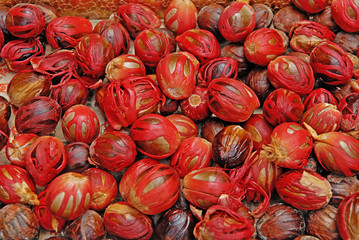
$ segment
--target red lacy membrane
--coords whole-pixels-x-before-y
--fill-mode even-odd
[[[310,92],[307,96],[304,101],[305,109],[309,109],[310,108],[316,104],[321,103],[329,103],[333,105],[338,106],[338,103],[334,96],[327,90],[323,88],[316,88],[318,89],[314,89],[311,93]]]
[[[59,138],[50,136],[42,136],[37,138],[31,146],[25,156],[26,168],[38,186],[45,186],[59,174],[66,167],[67,161],[65,153],[64,146],[62,142]]]
[[[339,112],[340,110],[343,114],[340,127],[342,131],[346,132],[351,131],[358,131],[359,129],[359,114],[358,110],[359,100],[359,94],[358,92],[354,92],[345,96],[340,102],[338,108]]]
[[[107,64],[106,71],[106,76],[110,82],[117,81],[121,81],[133,76],[142,76],[146,75],[146,70],[145,66],[139,57],[135,55],[129,54],[123,54],[113,59]]]
[[[331,5],[331,10],[332,14],[331,15],[337,25],[342,29],[347,32],[355,32],[359,31],[359,6],[357,2],[352,0],[344,0],[340,1],[333,1]]]
[[[70,16],[64,16],[56,18],[49,23],[46,29],[46,39],[49,44],[53,49],[64,48],[75,48],[79,42],[82,37],[88,34],[92,33],[92,26],[91,22],[87,19],[82,17]]]
[[[143,213],[149,215],[154,215],[162,212],[173,206],[177,200],[181,189],[180,179],[176,171],[171,167],[152,159],[143,159],[136,162],[128,168],[121,179],[119,187],[121,195],[125,201]]]
[[[195,6],[192,1],[173,0],[175,1],[171,1],[166,9],[164,16],[164,23],[165,27],[171,31],[176,35],[181,34],[190,29],[196,28],[197,22],[197,10]]]
[[[182,114],[171,114],[165,117],[176,127],[178,131],[180,136],[180,140],[183,141],[183,140],[188,138],[197,136],[199,131],[198,132],[198,128],[194,121],[188,117]]]
[[[339,233],[343,240],[344,239],[355,239],[359,230],[358,227],[357,223],[359,219],[358,218],[359,215],[355,213],[358,212],[359,206],[358,204],[359,200],[359,193],[355,193],[345,198],[341,203],[338,208],[337,217],[337,225]]]
[[[149,8],[141,4],[133,3],[124,4],[119,6],[117,10],[117,15],[120,19],[120,21],[126,28],[130,34],[131,38],[135,38],[140,32],[146,29],[153,28],[157,28],[161,26],[161,21],[159,17]]]
[[[26,164],[25,161],[25,157],[26,153],[32,144],[39,136],[35,134],[29,133],[31,134],[18,134],[13,137],[12,140],[10,140],[6,146],[5,150],[7,158],[11,163],[11,164],[25,168]]]

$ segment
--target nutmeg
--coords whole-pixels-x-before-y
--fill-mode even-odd
[[[246,83],[256,94],[262,104],[264,101],[267,97],[274,89],[274,88],[270,83],[268,79],[267,70],[267,68],[261,68],[257,67],[259,68],[254,68],[248,73]]]
[[[331,203],[336,206],[339,206],[340,202],[344,199],[350,195],[356,193],[354,192],[359,192],[359,180],[354,176],[351,177],[341,176],[333,174],[328,174],[327,179],[329,182],[331,186],[332,192],[333,195],[331,199]]]
[[[275,28],[280,30],[288,34],[290,30],[294,23],[302,20],[306,20],[307,18],[306,14],[305,14],[297,9],[296,7],[292,6],[288,6],[281,9],[275,14],[274,15],[273,20],[273,24]]]
[[[267,6],[267,5],[259,3],[255,4],[253,4],[252,7],[255,13],[256,18],[256,22],[255,29],[266,28],[268,28],[270,25],[273,19],[274,14],[270,7]]]
[[[220,56],[223,57],[230,57],[235,59],[238,63],[238,75],[239,77],[243,76],[247,73],[250,68],[251,64],[249,62],[246,58],[244,54],[244,48],[242,45],[231,43],[230,43],[222,47]]]

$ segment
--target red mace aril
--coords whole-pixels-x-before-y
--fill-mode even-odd
[[[11,116],[11,104],[10,104],[8,99],[3,96],[0,96],[0,117],[2,117],[6,119],[6,121],[10,121],[9,120]]]
[[[227,41],[234,42],[239,42],[245,40],[248,34],[249,34],[254,30],[256,22],[255,14],[253,8],[247,3],[243,1],[236,1],[233,2],[223,10],[219,19],[218,26],[221,34]]]
[[[202,209],[207,209],[212,206],[217,204],[219,199],[222,194],[229,194],[233,190],[235,185],[232,181],[231,177],[221,168],[217,167],[207,167],[189,172],[184,178],[182,184],[183,188],[182,191],[185,198],[193,205]]]
[[[359,155],[359,140],[358,140],[351,136],[342,132],[330,132],[318,135],[310,126],[304,123],[305,127],[309,130],[314,140],[314,152],[320,164],[328,171],[339,175],[352,176],[359,173],[359,165],[358,161]]]
[[[45,54],[45,45],[41,42],[40,37],[35,37],[37,38],[19,39],[13,40],[5,44],[1,50],[0,55],[4,60],[10,70],[16,72],[20,72],[20,71],[32,69],[30,61],[33,57],[40,56]]]
[[[244,217],[232,210],[228,208],[223,206],[216,205],[211,207],[207,210],[205,215],[200,222],[196,224],[194,231],[194,236],[198,239],[228,240],[237,239],[250,239],[254,234],[255,230],[253,225]]]
[[[190,96],[189,98],[181,100],[180,104],[181,112],[186,116],[190,118],[194,121],[198,121],[206,119],[210,114],[210,112],[207,101],[208,101],[208,93],[207,88],[196,86],[193,92]]]
[[[158,30],[154,29],[145,29],[137,35],[134,41],[134,47],[136,56],[138,56],[146,66],[152,67],[156,67],[159,61],[165,56],[170,53],[169,41],[165,34]]]
[[[33,57],[30,62],[34,70],[43,74],[50,76],[52,80],[52,85],[60,85],[64,83],[64,82],[72,77],[76,77],[79,70],[79,67],[76,59],[74,50],[69,50],[59,49],[50,53],[50,54],[37,57]]]
[[[358,237],[358,231],[359,231],[358,227],[359,215],[357,214],[359,209],[359,194],[358,192],[349,196],[342,201],[338,208],[337,217],[337,225],[339,233],[342,239],[346,240],[355,239]]]
[[[253,142],[251,134],[244,129],[238,125],[230,125],[225,127],[219,132],[215,136],[212,143],[212,153],[214,161],[217,165],[223,168],[228,169],[236,168],[242,166],[247,159],[249,158],[253,148]]]
[[[243,127],[245,130],[251,134],[253,141],[253,150],[257,150],[261,149],[262,145],[268,145],[271,141],[271,135],[274,128],[271,124],[268,123],[265,118],[263,114],[254,114],[244,123]]]
[[[176,128],[178,130],[180,137],[180,141],[182,141],[188,138],[193,137],[197,137],[199,130],[198,132],[198,128],[194,121],[190,118],[184,115],[180,114],[171,114],[166,117]]]
[[[214,35],[209,31],[202,29],[191,29],[186,31],[180,35],[176,37],[176,41],[181,51],[185,51],[192,54],[199,60],[201,64],[204,64],[211,60],[219,57],[221,49],[219,43]]]
[[[318,0],[314,1],[308,0],[293,0],[294,5],[302,11],[306,12],[311,14],[318,13],[324,10],[326,6],[328,1],[326,0]]]
[[[136,121],[138,114],[136,110],[136,93],[134,85],[128,81],[115,81],[110,83],[106,88],[104,93],[102,106],[106,117],[112,128],[116,130],[120,129],[122,127],[128,127]]]
[[[188,98],[194,90],[196,83],[196,76],[197,72],[195,67],[193,63],[189,57],[185,54],[181,52],[175,52],[167,55],[161,59],[157,66],[156,71],[157,81],[160,88],[165,95],[170,98],[178,100]]]
[[[260,66],[267,66],[269,63],[271,61],[277,57],[285,53],[286,49],[286,45],[285,45],[282,37],[277,30],[266,28],[261,28],[250,33],[246,38],[244,42],[244,52],[247,59],[251,62],[256,64]]]
[[[267,68],[268,78],[271,84],[276,88],[284,88],[292,91],[296,93],[301,96],[309,94],[312,90],[314,86],[315,79],[313,71],[309,63],[305,61],[295,57],[289,56],[280,56],[275,59],[269,63]]]
[[[89,76],[89,77],[96,78],[102,77],[105,73],[106,66],[114,57],[114,52],[111,43],[105,38],[98,34],[88,34],[80,39],[79,43],[75,48],[76,52],[76,56],[79,65],[83,72]]]
[[[307,210],[314,210],[319,209],[323,207],[328,204],[332,196],[331,186],[327,179],[318,174],[318,173],[306,170],[290,170],[290,171],[283,173],[276,181],[275,185],[277,192],[283,201],[298,209]]]
[[[294,23],[289,33],[290,40],[290,44],[291,48],[295,51],[309,54],[319,43],[326,41],[332,41],[333,43],[335,37],[335,33],[328,28],[316,22],[308,20],[303,20]],[[298,1],[300,0],[295,0]],[[304,0],[307,1],[309,0]]]
[[[161,91],[155,81],[148,76],[141,76],[139,77],[130,77],[124,81],[129,81],[134,87],[135,92],[136,96],[136,105],[137,117],[140,117],[146,114],[157,113],[160,107],[164,100],[164,96],[163,96]]]
[[[275,185],[278,178],[282,173],[282,168],[275,163],[269,160],[265,155],[263,151],[259,150],[253,152],[248,160],[251,164],[249,169],[246,175],[250,176],[250,179],[259,185],[267,194],[270,198],[274,189]],[[261,201],[261,195],[254,191],[248,190],[246,194],[247,201],[254,199],[254,201]]]
[[[120,23],[118,18],[115,17],[115,15],[111,15],[108,20],[103,20],[97,23],[93,29],[93,33],[95,33],[99,34],[107,39],[111,44],[113,48],[115,57],[128,53],[130,48],[130,36],[126,28]]]
[[[99,133],[100,125],[99,120],[95,112],[90,108],[84,105],[75,105],[68,109],[64,114],[62,118],[62,131],[65,138],[68,142],[83,142],[89,144],[97,137]]]
[[[45,28],[46,23],[44,18],[45,14],[35,5],[31,4],[19,4],[10,8],[6,15],[5,20],[5,25],[8,31],[14,36],[20,38],[24,38],[24,39],[38,36]]]
[[[50,136],[41,136],[34,141],[27,152],[25,157],[26,165],[27,170],[33,178],[35,183],[39,186],[45,186],[65,168],[67,161],[65,153],[64,146],[62,142],[59,138]]]
[[[316,76],[322,78],[322,81],[326,84],[335,86],[344,84],[350,80],[353,74],[353,64],[348,55],[340,46],[332,42],[327,41],[319,44],[313,49],[310,55],[310,63]]]
[[[111,60],[107,65],[105,70],[107,79],[111,82],[116,81],[122,81],[130,77],[135,76],[142,76],[146,75],[146,69],[144,64],[138,56],[130,54],[123,54]]]
[[[28,134],[24,133],[25,134],[18,134],[13,137],[6,146],[5,151],[7,158],[11,163],[12,164],[20,167],[24,167],[24,169],[26,165],[25,160],[26,151],[27,152],[32,144],[38,137],[38,135],[32,133]]]
[[[20,167],[12,165],[8,165],[0,165],[0,202],[7,204],[16,203],[21,203],[34,205],[38,205],[39,201],[36,192],[36,188],[30,176],[26,170]]]
[[[120,21],[126,28],[133,39],[143,30],[153,28],[157,28],[161,26],[161,21],[159,17],[149,8],[141,4],[137,3],[128,3],[119,6],[117,10],[117,15],[120,19]]]
[[[354,0],[333,0],[331,4],[331,7],[332,17],[337,25],[342,29],[347,32],[355,32],[359,31],[359,15],[357,14],[359,10],[359,4]]]
[[[220,58],[215,58],[211,60],[202,66],[199,70],[197,77],[198,84],[196,85],[203,87],[208,87],[208,86],[213,79],[221,78],[222,77],[226,77],[236,79],[238,75],[238,61],[235,59],[231,57],[218,57]]]
[[[52,87],[51,98],[57,101],[61,107],[62,109],[62,113],[66,111],[71,107],[78,104],[85,104],[89,94],[89,90],[80,80],[73,78],[72,78],[63,82],[63,84],[55,86]]]
[[[334,96],[327,90],[323,88],[317,88],[307,95],[304,101],[305,109],[308,109],[312,107],[316,104],[321,103],[328,103],[333,105],[338,106],[338,102]]]
[[[46,75],[40,73],[33,70],[25,70],[16,74],[10,81],[7,87],[7,94],[10,103],[14,109],[18,108],[25,103],[25,102],[33,97],[44,96],[49,96],[51,89],[51,79]]]
[[[65,147],[65,153],[67,161],[66,167],[64,168],[64,172],[76,172],[81,173],[85,170],[91,167],[90,163],[89,162],[89,150],[90,146],[85,143],[81,142],[76,142],[68,144]]]
[[[336,106],[328,103],[319,103],[308,109],[303,114],[300,121],[301,126],[304,122],[310,126],[319,134],[338,131],[342,118],[342,113],[338,110]]]
[[[152,158],[158,159],[162,159],[166,158],[170,156],[175,152],[178,147],[180,143],[180,135],[177,129],[174,124],[166,118],[158,114],[147,114],[136,120],[133,124],[131,128],[131,136],[137,146],[137,150],[146,155]]]
[[[104,215],[104,225],[106,230],[111,236],[115,236],[124,239],[134,239],[145,240],[149,239],[152,235],[153,231],[153,224],[151,218],[140,212],[125,202],[117,202],[110,205],[106,208]]]
[[[96,168],[89,168],[81,174],[88,176],[91,182],[92,190],[92,200],[90,206],[90,208],[94,210],[99,211],[105,210],[107,206],[114,202],[118,192],[118,188],[116,180],[111,174],[103,170]]]
[[[283,88],[279,88],[270,93],[266,100],[264,101],[263,106],[263,113],[265,118],[271,125],[276,126],[282,123],[287,122],[299,122],[300,118],[304,111],[304,104],[303,104],[300,96],[294,92]]]
[[[48,135],[56,128],[57,124],[61,117],[61,106],[54,100],[48,97],[40,96],[42,97],[34,97],[26,101],[18,110],[15,117],[15,124],[16,128],[19,133],[32,133],[40,135]]]
[[[267,145],[262,146],[265,151],[264,155],[269,159],[267,160],[275,162],[278,166],[293,169],[298,169],[303,167],[307,165],[307,160],[313,148],[313,140],[311,136],[310,132],[305,129],[297,123],[291,122],[287,122],[281,124],[274,128],[271,137],[271,143]]]
[[[260,105],[259,100],[255,93],[246,85],[242,82],[238,80],[229,78],[218,78],[220,79],[215,79],[209,84],[208,89],[208,105],[212,113],[213,113],[219,118],[225,121],[234,122],[243,122],[249,119],[252,114]]]
[[[170,164],[177,172],[182,179],[188,172],[209,166],[211,162],[212,152],[212,143],[211,143],[204,139],[199,137],[191,137],[182,141],[175,153],[172,155]]]
[[[63,16],[54,19],[50,22],[46,28],[46,39],[49,44],[53,49],[64,48],[75,48],[78,43],[82,37],[88,34],[92,33],[92,26],[91,22],[87,19],[83,17],[75,16]]]
[[[341,111],[342,115],[343,115],[341,120],[340,129],[345,132],[355,131],[353,132],[355,132],[359,130],[359,116],[358,112],[359,96],[359,92],[355,92],[347,95],[341,100],[338,106],[338,110]]]
[[[176,171],[171,167],[167,165],[159,163],[157,160],[149,159],[143,159],[136,162],[128,168],[121,179],[119,187],[120,193],[124,200],[144,214],[151,215],[155,215],[168,209],[174,205],[179,195],[180,189],[180,178]]]
[[[92,197],[92,193],[91,182],[87,176],[77,173],[68,172],[70,173],[65,173],[57,177],[49,184],[47,188],[46,199],[46,203],[52,213],[57,217],[68,220],[72,220],[82,215],[89,209]]]
[[[49,231],[55,231],[56,233],[63,229],[66,223],[67,223],[65,219],[60,219],[62,218],[57,217],[51,212],[46,203],[46,193],[47,193],[46,189],[41,192],[40,192],[38,196],[39,200],[39,205],[35,206],[33,210],[39,220],[40,225],[45,229]]]
[[[124,133],[117,131],[110,131],[103,134],[98,137],[91,143],[90,147],[90,151],[91,163],[101,168],[114,172],[120,171],[132,164],[135,160],[137,154],[135,142],[129,136]]]
[[[221,54],[220,56],[223,57],[230,57],[235,59],[238,63],[238,76],[245,76],[248,72],[251,66],[250,62],[247,60],[244,54],[244,47],[241,45],[233,43],[229,43],[222,47]]]
[[[359,80],[357,79],[350,79],[347,83],[341,86],[338,86],[334,92],[333,91],[333,95],[338,102],[339,102],[346,96],[352,93],[359,92]]]
[[[176,35],[179,35],[183,33],[188,30],[196,28],[197,22],[197,10],[195,4],[190,0],[172,0],[166,9],[164,16],[164,23],[165,27],[171,31]]]

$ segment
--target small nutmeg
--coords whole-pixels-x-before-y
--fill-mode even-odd
[[[330,174],[326,177],[329,182],[330,183],[333,195],[331,199],[331,203],[335,206],[339,206],[340,202],[347,197],[352,194],[359,192],[359,181],[356,176],[349,177],[337,175],[335,174]]]
[[[289,239],[293,239],[304,234],[305,228],[305,222],[303,217],[300,212],[296,209],[286,205],[279,203],[270,206],[267,211],[258,221],[256,226],[258,237],[263,240],[272,239],[270,240]]]
[[[273,19],[274,14],[273,13],[272,9],[266,5],[261,3],[255,3],[257,4],[253,4],[252,7],[255,13],[256,18],[256,22],[255,29],[265,28],[269,27]]]
[[[293,24],[296,22],[307,19],[307,16],[302,12],[295,7],[293,6],[288,6],[281,9],[275,14],[274,13],[273,22],[274,28],[275,28],[284,32],[288,34]]]

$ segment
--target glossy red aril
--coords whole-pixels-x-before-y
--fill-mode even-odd
[[[172,155],[170,164],[177,172],[182,179],[190,171],[206,167],[209,167],[211,161],[212,155],[212,143],[211,143],[204,139],[199,137],[191,137],[182,141],[175,153]]]
[[[110,82],[117,81],[122,81],[128,78],[128,77],[137,76],[142,76],[146,75],[146,70],[145,66],[139,57],[135,55],[129,54],[123,54],[113,59],[107,64],[105,72],[106,72],[106,76]]]
[[[324,102],[324,103],[328,103],[337,106],[338,104],[338,102],[334,96],[327,90],[323,88],[317,88],[307,95],[304,101],[305,109],[309,109],[310,108],[316,104]]]
[[[107,39],[111,44],[113,48],[115,57],[128,53],[130,48],[130,36],[128,32],[124,26],[120,23],[118,19],[113,15],[107,20],[103,20],[96,24],[93,30],[93,32],[99,34]]]
[[[160,19],[151,9],[146,6],[142,4],[136,3],[126,3],[128,4],[123,4],[118,7],[117,11],[117,15],[120,19],[120,21],[126,28],[133,39],[143,30],[152,28],[154,29],[160,27],[161,23]]]
[[[197,239],[230,240],[233,239],[250,239],[253,235],[255,231],[254,226],[244,217],[238,213],[224,206],[217,205],[209,208],[206,212],[205,216],[201,220],[196,226],[194,230],[194,234]]]
[[[319,134],[338,131],[340,124],[342,120],[342,113],[338,110],[336,106],[328,103],[319,103],[308,109],[303,114],[301,118],[300,123],[303,125],[304,122],[310,126]]]
[[[235,59],[231,57],[220,57],[211,60],[202,66],[199,70],[197,77],[198,85],[202,87],[208,87],[208,86],[213,79],[221,78],[222,77],[226,77],[236,79],[238,75],[238,61]]]
[[[70,173],[65,173],[57,177],[49,184],[47,188],[46,199],[46,203],[50,210],[55,216],[68,220],[72,220],[82,215],[89,209],[92,197],[91,181],[87,176],[77,173],[68,172]]]
[[[53,49],[64,48],[75,48],[78,43],[82,37],[88,34],[92,33],[92,26],[91,22],[87,19],[82,17],[76,16],[63,16],[53,19],[48,25],[46,29],[46,39],[49,44]]]
[[[140,212],[125,202],[117,202],[110,205],[106,208],[104,215],[104,224],[105,228],[110,235],[125,239],[128,238],[144,240],[148,240],[152,236],[153,230],[153,224],[151,218]]]
[[[314,74],[312,68],[309,63],[299,58],[291,56],[279,56],[268,64],[267,70],[268,78],[271,84],[276,88],[284,88],[292,91],[296,93],[301,96],[309,94],[312,90],[314,86],[315,79]]]
[[[157,81],[160,88],[165,95],[170,98],[178,100],[188,98],[194,90],[196,82],[196,70],[190,58],[186,55],[180,52],[178,52],[169,54],[160,60],[157,66],[156,71]]]
[[[201,29],[191,29],[186,31],[180,35],[176,37],[176,41],[181,51],[185,51],[192,54],[199,60],[202,65],[213,59],[219,57],[220,53],[220,47],[219,43],[214,35],[209,31]]]
[[[159,61],[165,56],[170,53],[170,48],[169,41],[165,34],[158,30],[154,29],[145,29],[136,36],[134,43],[135,54],[139,57],[146,66],[152,67],[156,67]]]
[[[213,113],[219,118],[225,121],[234,122],[243,122],[249,119],[255,109],[257,109],[260,105],[259,100],[255,93],[246,85],[242,82],[238,80],[230,78],[218,78],[220,79],[215,79],[209,84],[208,89],[208,105],[212,113]]]
[[[359,94],[358,92],[354,92],[345,96],[340,102],[338,105],[338,110],[342,113],[342,117],[341,121],[340,128],[343,132],[355,131],[359,130],[359,117],[358,110],[359,98]]]
[[[239,42],[245,40],[248,34],[249,34],[254,30],[256,22],[255,14],[253,8],[247,3],[243,1],[236,1],[233,2],[223,10],[219,19],[218,26],[221,34],[227,41],[234,42]]]
[[[15,124],[16,128],[19,133],[32,133],[40,135],[48,135],[56,128],[57,124],[61,117],[61,106],[54,100],[48,97],[41,96],[32,98],[26,101],[18,110],[15,117]]]
[[[253,141],[253,150],[257,150],[261,149],[262,145],[266,145],[270,143],[271,141],[271,135],[274,128],[265,118],[263,114],[254,114],[244,123],[243,127],[245,130],[251,134]]]
[[[335,86],[344,84],[350,80],[353,74],[353,64],[348,55],[340,46],[335,43],[326,41],[319,44],[313,49],[310,55],[310,63],[316,76],[321,77],[323,82],[326,84]]]
[[[313,148],[313,140],[310,133],[300,125],[297,123],[291,122],[287,122],[281,124],[274,128],[271,137],[271,143],[267,145],[263,146],[263,148],[266,152],[265,154],[269,160],[275,162],[278,166],[288,168],[294,169],[298,169],[303,167],[307,165],[307,160]]]
[[[35,37],[41,33],[45,28],[46,23],[44,18],[45,14],[35,5],[31,4],[20,4],[14,6],[10,8],[6,15],[5,20],[5,24],[7,29],[13,36],[26,39],[27,38]]]
[[[167,29],[171,31],[176,35],[182,34],[184,32],[188,30],[196,28],[197,22],[197,10],[195,4],[190,0],[172,0],[166,9],[164,16],[164,23]]]
[[[202,209],[207,209],[213,205],[217,205],[219,198],[222,194],[227,194],[231,192],[234,188],[234,184],[231,179],[229,175],[221,168],[215,167],[208,167],[189,172],[184,178],[182,183],[183,187],[183,194],[186,199],[192,204]]]
[[[331,15],[337,25],[342,29],[347,32],[355,32],[359,31],[359,13],[358,15],[359,8],[359,4],[354,0],[333,0],[331,4],[331,10],[332,14]]]
[[[105,209],[109,205],[114,202],[118,192],[118,188],[116,180],[111,174],[103,170],[96,168],[91,168],[86,170],[81,174],[88,176],[91,182],[92,190],[92,200],[90,206],[90,208],[97,211],[101,211]]]
[[[208,92],[207,88],[196,86],[193,92],[189,97],[189,98],[181,100],[180,104],[181,112],[186,116],[190,118],[194,121],[198,121],[206,119],[210,114],[210,112],[207,101],[208,101]]]
[[[192,137],[196,137],[198,134],[198,128],[195,122],[190,118],[184,115],[180,114],[172,114],[165,117],[175,126],[179,133],[180,137],[180,141],[182,141],[185,139]]]
[[[284,45],[283,37],[279,33],[277,30],[266,28],[261,28],[250,33],[246,38],[244,42],[244,52],[247,59],[251,62],[261,66],[267,66],[270,61],[283,54],[286,50],[286,45]]]
[[[178,147],[180,143],[180,136],[178,131],[176,127],[166,118],[158,114],[148,114],[143,116],[135,121],[131,128],[131,137],[135,142],[137,146],[138,151],[152,158],[158,159],[162,159],[166,158],[170,156],[175,152]]]
[[[359,207],[358,203],[359,201],[359,193],[354,193],[346,198],[342,201],[338,208],[337,217],[337,225],[339,233],[342,238],[343,239],[347,240],[351,239],[355,239],[358,235],[357,236],[358,231],[358,227],[357,222],[359,221],[358,217],[359,215],[357,214]]]
[[[89,144],[97,137],[99,133],[100,125],[99,120],[95,112],[90,108],[84,105],[75,105],[68,109],[64,114],[62,118],[62,131],[67,141],[72,142],[83,142]]]
[[[25,204],[38,205],[39,201],[36,192],[36,188],[30,176],[26,170],[20,167],[12,165],[8,165],[0,165],[0,202],[7,204],[16,203],[21,203]]]
[[[23,39],[18,39],[10,41],[3,46],[0,53],[1,58],[3,58],[9,69],[13,71],[18,72],[31,69],[32,67],[30,62],[33,57],[40,56],[45,54],[45,46],[41,41],[39,36],[35,38]]]
[[[120,193],[124,200],[144,214],[151,215],[157,214],[166,210],[173,206],[177,200],[180,190],[180,179],[176,171],[171,167],[167,165],[159,163],[157,160],[147,159],[143,159],[136,162],[127,169],[121,180],[119,187]]]
[[[328,28],[319,23],[313,21],[307,20],[303,20],[294,23],[289,33],[290,40],[290,44],[291,48],[295,51],[304,53],[308,54],[320,43],[326,41],[334,41],[335,33]]]
[[[35,183],[40,186],[45,186],[65,168],[67,161],[65,153],[64,146],[62,142],[59,138],[50,136],[41,136],[34,141],[27,152],[25,157],[26,165],[27,170],[33,178]]]
[[[81,38],[77,46],[75,47],[77,60],[80,67],[84,73],[93,78],[97,78],[102,77],[105,73],[106,66],[114,57],[114,52],[111,43],[105,38],[98,34],[89,34]]]
[[[25,161],[25,157],[26,153],[29,149],[32,144],[39,136],[35,134],[29,133],[30,134],[23,133],[25,134],[19,134],[15,135],[12,139],[11,138],[5,149],[6,155],[11,164],[25,168],[26,164]]]
[[[307,210],[314,210],[319,209],[323,207],[328,204],[332,196],[331,186],[327,179],[326,179],[319,174],[315,172],[306,170],[291,170],[284,173],[277,179],[275,186],[278,193],[282,200],[289,204],[298,209]]]
[[[119,131],[110,131],[103,134],[98,137],[91,143],[90,148],[91,163],[99,167],[113,172],[120,171],[132,164],[135,160],[137,154],[135,142],[127,135]]]
[[[304,105],[301,100],[300,96],[294,92],[283,88],[280,88],[273,91],[266,99],[263,104],[263,113],[265,118],[268,122],[274,126],[278,125],[285,122],[298,122],[300,118],[304,111]]]

